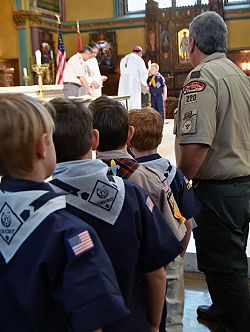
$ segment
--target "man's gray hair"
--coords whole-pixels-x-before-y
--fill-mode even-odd
[[[228,31],[225,23],[220,15],[216,13],[211,11],[207,11],[194,18],[189,27],[189,37],[192,37],[194,39],[196,47],[203,53],[207,55],[212,54],[216,52],[226,53],[227,49],[227,35]]]

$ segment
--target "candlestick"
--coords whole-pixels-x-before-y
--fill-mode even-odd
[[[39,96],[40,100],[44,100],[43,93],[43,74],[48,72],[49,70],[49,64],[41,64],[39,65],[37,64],[32,66],[33,71],[35,71],[38,77],[39,92]]]
[[[28,76],[27,72],[27,68],[24,67],[23,69],[23,73],[24,77],[27,77]]]
[[[53,59],[51,61],[51,66],[52,80],[51,81],[53,85],[55,82],[55,63]]]
[[[51,60],[53,60],[54,56],[53,55],[53,51],[51,49],[50,54]]]
[[[41,65],[41,51],[39,50],[37,50],[35,51],[36,63],[38,66]]]

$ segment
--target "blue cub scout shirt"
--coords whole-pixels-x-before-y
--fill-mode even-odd
[[[155,76],[153,75],[150,75],[147,80],[147,82],[149,85],[150,94],[154,96],[158,95],[162,95],[163,93],[163,89],[165,85],[165,80],[163,76],[159,73],[158,72]],[[154,85],[150,83],[153,77],[153,76],[154,76],[155,84],[155,87]]]
[[[90,226],[68,212],[63,208],[49,214],[29,235],[15,251],[10,260],[7,255],[11,248],[22,238],[25,227],[32,224],[35,220],[30,219],[28,211],[30,211],[31,216],[43,206],[44,202],[38,199],[34,201],[33,195],[45,192],[52,196],[58,196],[48,184],[31,181],[8,178],[2,178],[0,186],[1,191],[0,200],[0,227],[1,231],[0,262],[0,306],[1,332],[70,332],[92,332],[96,329],[110,324],[129,313],[121,296],[111,263],[96,233]],[[4,230],[11,227],[17,231],[11,237],[3,237]],[[23,196],[27,199],[30,192],[30,203],[27,207],[22,204]],[[21,207],[26,213],[19,213]],[[19,223],[17,228],[17,219]]]

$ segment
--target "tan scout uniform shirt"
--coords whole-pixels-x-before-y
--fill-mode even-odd
[[[180,95],[178,110],[175,119],[175,132],[177,136],[177,142],[181,145],[193,143],[208,144],[210,148],[197,177],[201,179],[214,179],[221,180],[250,175],[250,80],[234,63],[227,59],[224,53],[215,53],[206,57],[201,64],[196,67],[187,77]]]
[[[179,241],[181,241],[185,235],[186,231],[186,227],[184,223],[185,218],[181,224],[175,219],[173,213],[174,207],[170,205],[174,204],[177,208],[177,204],[174,199],[173,194],[171,196],[171,201],[168,197],[168,193],[171,187],[165,188],[162,183],[166,178],[158,171],[149,167],[145,167],[141,165],[129,176],[129,180],[137,184],[142,187],[145,191],[149,193],[160,210],[163,216],[171,229]],[[133,159],[130,154],[127,153],[127,151],[111,150],[112,151],[98,152],[96,158],[99,159],[115,159],[122,158]]]
[[[83,85],[78,77],[85,76],[87,68],[87,66],[80,53],[76,53],[70,58],[66,64],[66,65],[63,76],[64,83],[68,82],[69,83],[75,83],[81,86]]]

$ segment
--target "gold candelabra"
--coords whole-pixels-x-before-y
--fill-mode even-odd
[[[40,100],[44,100],[43,87],[43,76],[45,72],[47,76],[48,75],[49,69],[49,64],[43,64],[39,65],[35,64],[36,65],[32,65],[32,70],[37,73],[38,78],[39,92],[39,96]]]

